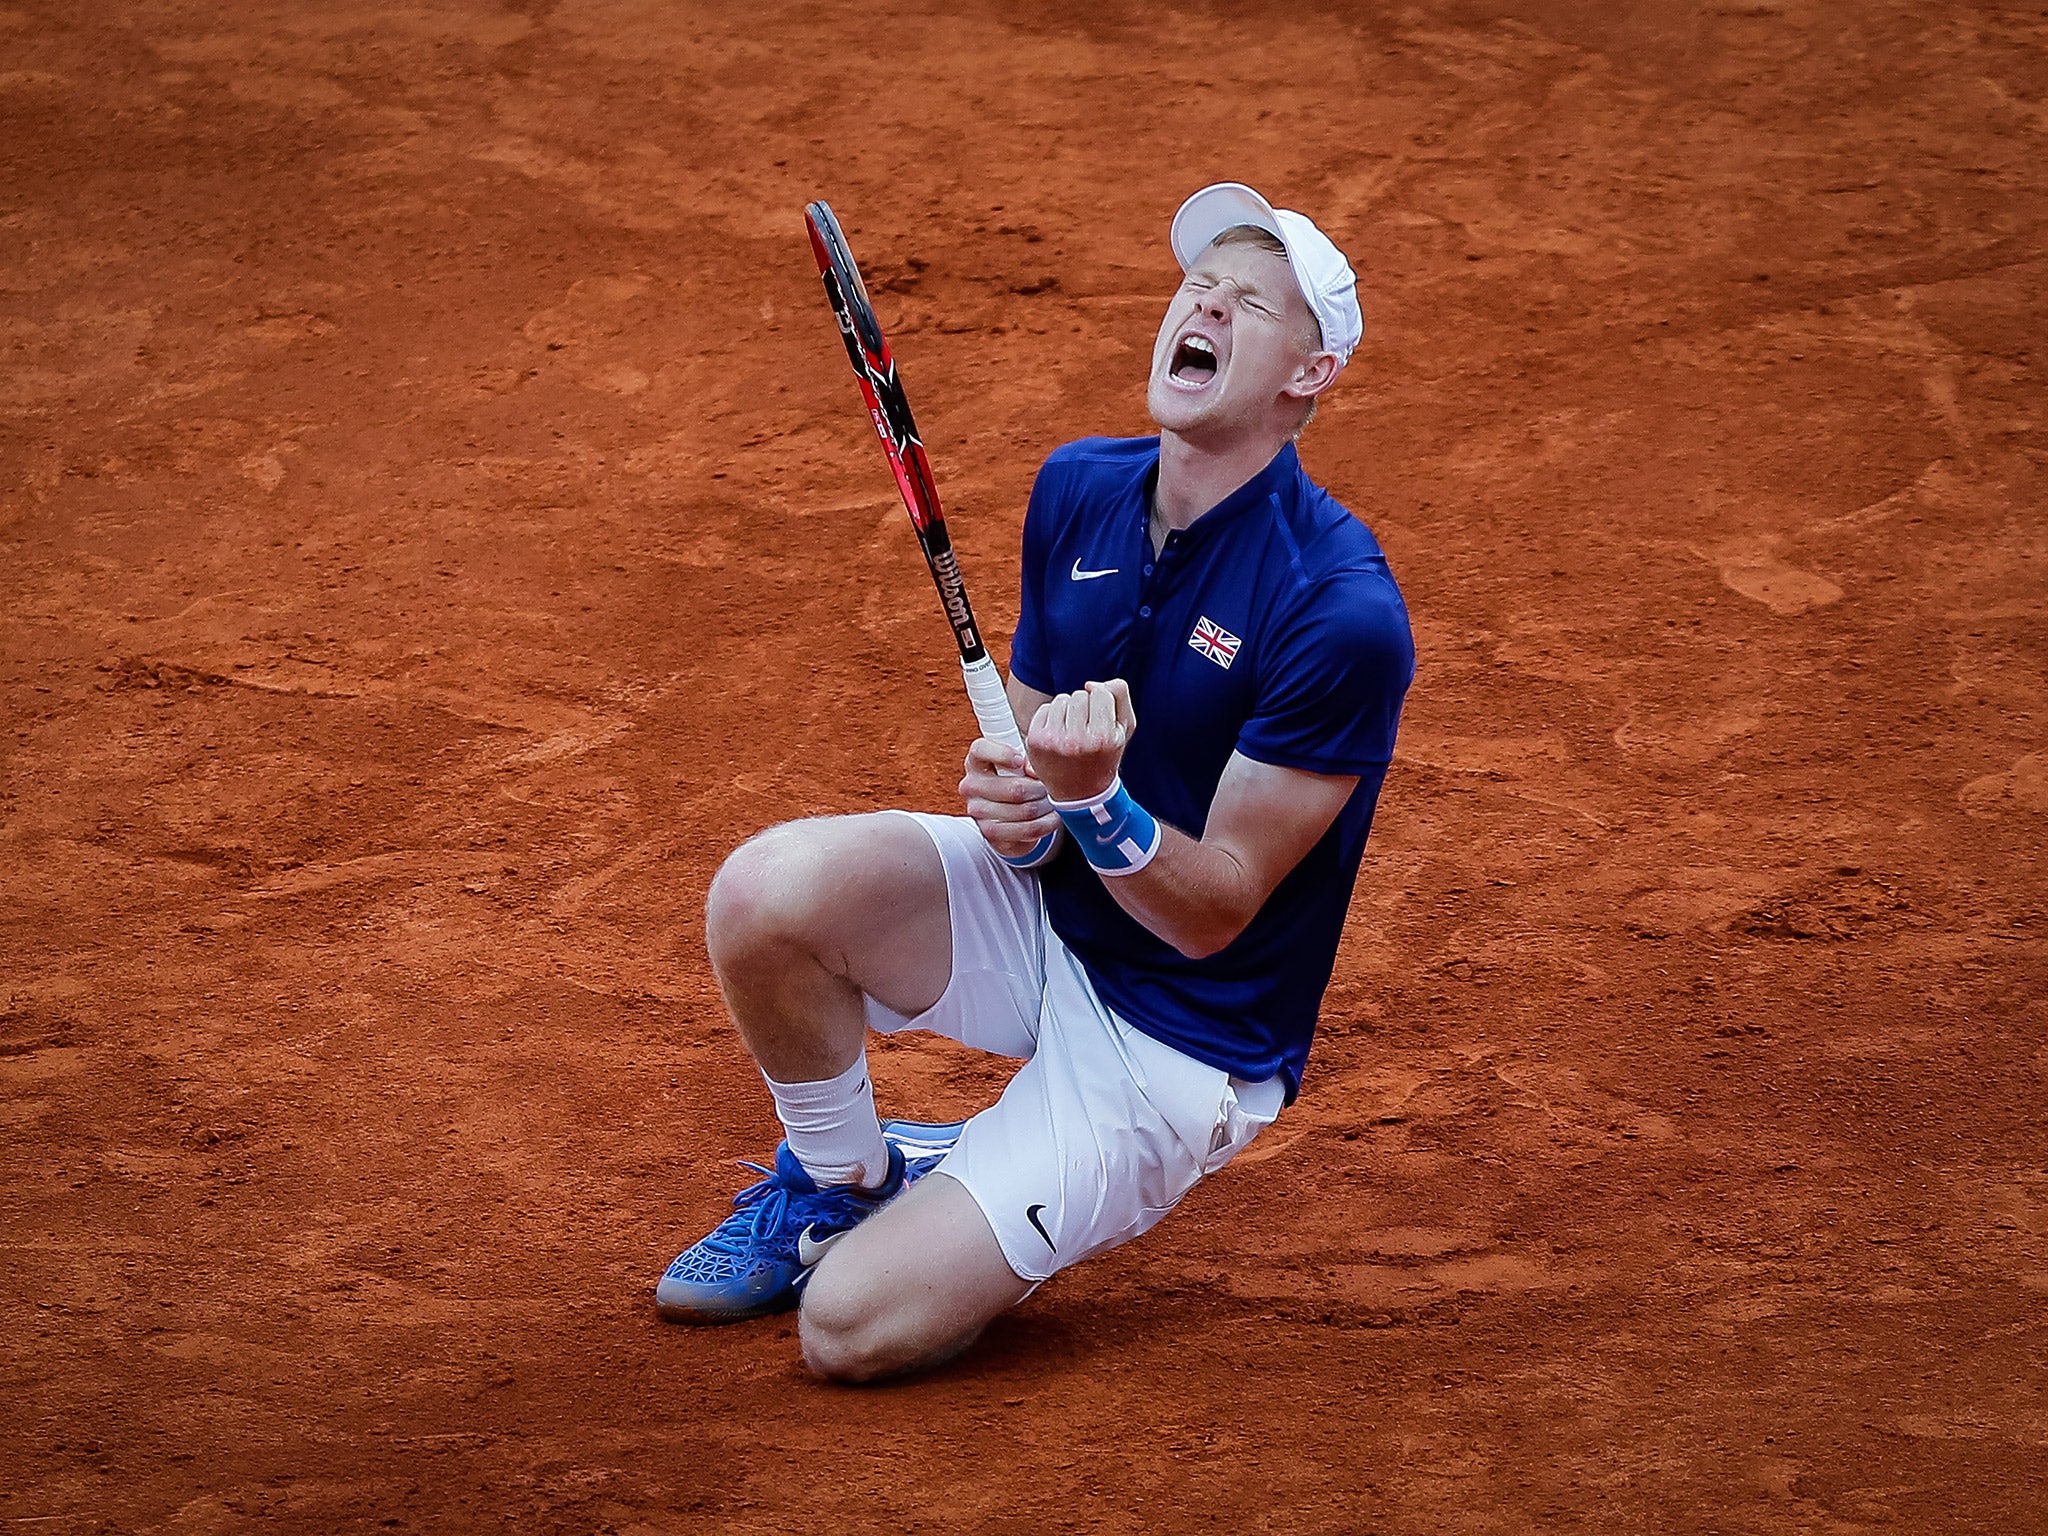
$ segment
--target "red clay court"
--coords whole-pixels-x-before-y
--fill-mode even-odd
[[[2048,484],[2043,396],[2048,16],[2039,3],[1446,1],[1339,5],[128,4],[9,0],[0,12],[0,1243],[0,1529],[15,1531],[1017,1532],[2024,1533],[2048,1507]],[[1181,197],[1230,176],[1315,215],[1360,267],[1367,339],[1303,443],[1304,460],[1385,542],[1415,618],[1421,664],[1301,1103],[1156,1234],[1052,1282],[941,1375],[873,1393],[822,1388],[801,1371],[789,1318],[706,1332],[656,1322],[653,1279],[717,1215],[776,1133],[703,958],[700,903],[720,858],[770,821],[898,804],[947,810],[971,726],[942,620],[823,303],[800,211],[827,196],[847,225],[908,380],[982,618],[1007,642],[1024,494],[1043,454],[1077,435],[1142,432],[1145,358],[1175,272],[1164,232]],[[875,1050],[884,1112],[949,1117],[993,1098],[1001,1066],[945,1046]]]

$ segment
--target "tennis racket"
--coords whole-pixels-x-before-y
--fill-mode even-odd
[[[989,655],[973,615],[928,462],[891,353],[840,225],[826,201],[813,201],[805,207],[810,242],[852,366],[914,528],[958,648],[963,677],[982,735],[1024,751],[998,667]]]

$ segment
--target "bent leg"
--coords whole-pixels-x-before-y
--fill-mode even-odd
[[[943,1165],[909,1193],[836,1242],[808,1285],[800,1323],[805,1356],[813,1371],[835,1380],[868,1381],[938,1364],[971,1343],[990,1319],[1023,1298],[1037,1281],[1151,1230],[1204,1176],[1225,1166],[1277,1112],[1285,1089],[1280,1079],[1246,1083],[1134,1030],[1104,1006],[1072,952],[1055,944],[1049,959],[1037,1048],[992,1107],[970,1119]]]
[[[724,1322],[794,1306],[821,1243],[836,1242],[953,1146],[957,1127],[923,1145],[879,1122],[863,1050],[866,1029],[919,1025],[986,1048],[1027,1056],[1035,1046],[1042,945],[1035,880],[1002,866],[968,822],[890,813],[805,821],[771,829],[735,852],[718,874],[707,900],[707,945],[736,1026],[764,1076],[786,1135],[767,1180],[738,1196],[733,1214],[672,1261],[656,1288],[657,1309],[674,1321]]]
[[[842,1382],[866,1382],[938,1365],[970,1345],[990,1320],[1028,1295],[1034,1285],[1012,1272],[978,1203],[964,1186],[940,1170],[838,1240],[815,1269],[805,1291],[799,1321],[804,1360],[817,1375]]]
[[[738,849],[718,872],[707,898],[706,941],[715,973],[744,1045],[771,1080],[793,1083],[821,1080],[845,1071],[861,1052],[865,1034],[864,993],[901,1015],[918,1015],[943,995],[952,972],[952,944],[945,870],[930,837],[912,818],[888,813],[803,820],[771,828]]]

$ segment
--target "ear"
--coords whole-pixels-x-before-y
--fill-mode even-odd
[[[1342,367],[1334,351],[1317,351],[1299,363],[1281,394],[1294,399],[1305,400],[1315,397],[1332,385]]]

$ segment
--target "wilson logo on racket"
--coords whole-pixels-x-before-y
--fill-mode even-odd
[[[952,549],[948,548],[933,558],[932,565],[937,577],[942,602],[949,620],[960,634],[971,634],[974,621],[964,595],[964,583],[959,571],[956,556]]]
[[[1240,637],[1225,630],[1204,615],[1198,618],[1188,643],[1197,652],[1226,670],[1231,667],[1242,644]]]

